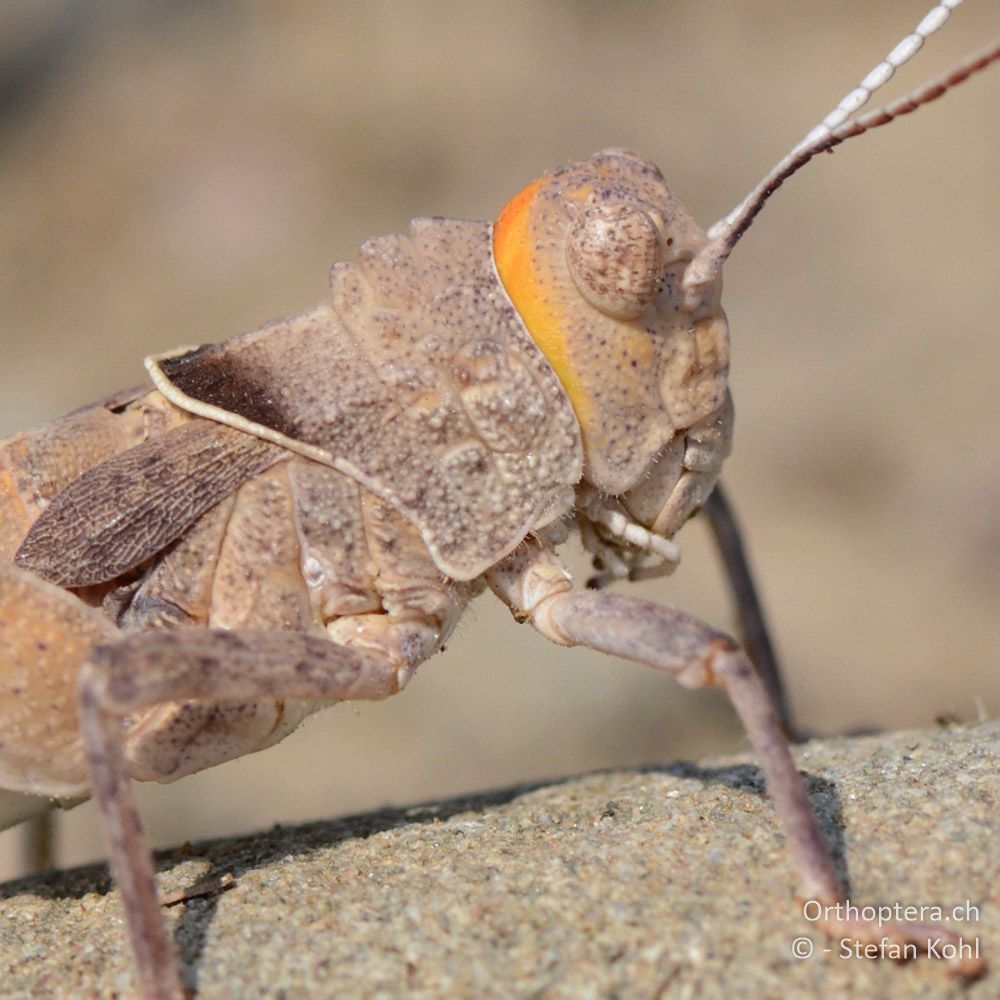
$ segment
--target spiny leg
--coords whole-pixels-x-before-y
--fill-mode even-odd
[[[779,665],[752,573],[747,559],[739,523],[719,482],[703,506],[702,511],[707,517],[724,565],[740,623],[740,633],[744,647],[778,710],[785,733],[795,742],[801,739],[793,721]]]
[[[833,938],[850,937],[867,944],[887,940],[928,953],[943,941],[955,946],[956,958],[947,960],[952,973],[976,977],[986,965],[980,959],[963,957],[960,935],[943,926],[908,923],[884,924],[875,919],[850,918],[840,906],[844,899],[833,865],[784,734],[778,710],[748,656],[733,639],[685,613],[637,598],[608,591],[573,591],[568,573],[553,553],[538,542],[526,544],[486,574],[490,586],[520,620],[527,620],[548,639],[565,646],[579,645],[666,671],[686,687],[720,686],[725,689],[748,734],[798,870],[800,898],[821,903],[820,927]]]
[[[299,633],[267,630],[228,631],[219,629],[186,630],[138,633],[96,648],[81,671],[79,690],[80,724],[91,772],[92,786],[104,826],[112,872],[120,892],[138,974],[140,994],[148,1000],[176,1000],[185,996],[170,936],[159,908],[152,861],[137,809],[124,748],[122,719],[150,706],[173,701],[216,701],[276,699],[332,700],[377,699],[396,693],[415,665],[393,661],[384,654],[337,645],[321,637]]]

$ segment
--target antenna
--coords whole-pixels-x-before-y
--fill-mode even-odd
[[[914,57],[929,36],[941,28],[962,0],[945,0],[927,13],[912,33],[903,38],[863,79],[860,84],[841,99],[832,111],[781,159],[735,209],[708,230],[709,241],[686,268],[683,281],[688,305],[693,308],[697,303],[702,289],[716,278],[732,250],[769,198],[784,181],[817,155],[853,137],[885,124],[932,101],[1000,58],[1000,37],[917,89],[877,110],[858,117],[853,117],[892,77],[897,69]]]

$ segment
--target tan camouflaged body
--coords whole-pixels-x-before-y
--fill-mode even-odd
[[[88,792],[87,767],[75,725],[75,678],[88,649],[125,631],[206,626],[314,631],[338,642],[378,642],[402,621],[410,628],[402,647],[391,649],[409,672],[445,641],[485,570],[509,556],[529,533],[561,540],[576,514],[592,552],[634,554],[627,543],[588,518],[594,503],[608,503],[651,526],[668,512],[667,538],[707,496],[728,447],[732,413],[726,393],[690,427],[678,426],[649,435],[657,444],[620,505],[586,481],[580,425],[558,377],[515,310],[493,266],[490,224],[436,219],[414,221],[409,235],[369,240],[356,263],[333,267],[329,303],[214,347],[175,351],[147,364],[158,387],[128,392],[0,444],[0,564],[7,566],[45,510],[61,507],[63,522],[82,522],[78,539],[65,548],[41,531],[39,561],[24,560],[61,587],[19,568],[0,576],[0,786],[15,794],[0,802],[0,820],[19,821],[41,795],[71,800]],[[136,779],[167,781],[272,744],[294,729],[315,703],[167,704],[130,719],[125,746]],[[117,506],[152,488],[197,517],[169,536],[135,518],[114,542],[124,571],[111,580],[101,573],[104,549],[87,548],[87,524],[111,536]],[[706,315],[722,317],[714,298],[694,320],[659,300],[649,315],[671,314],[678,349],[666,350],[664,362],[690,393],[700,370],[693,346]],[[713,320],[712,379],[725,378],[728,343],[723,319]],[[220,479],[211,493],[215,449],[241,482]],[[701,231],[684,215],[685,237],[696,250]],[[650,170],[643,166],[642,193],[649,198]],[[663,278],[660,297],[673,294],[673,283]],[[246,445],[253,459],[232,457]]]

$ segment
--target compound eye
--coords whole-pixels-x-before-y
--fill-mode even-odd
[[[659,231],[649,214],[632,205],[606,203],[589,207],[574,224],[567,243],[566,258],[574,281],[586,301],[604,313],[619,319],[637,318],[656,296],[663,269],[663,255]]]

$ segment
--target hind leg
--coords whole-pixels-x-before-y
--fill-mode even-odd
[[[379,616],[381,629],[366,637],[363,615],[358,626],[359,644],[353,648],[336,644],[319,635],[273,630],[184,629],[133,634],[95,648],[81,672],[79,690],[80,720],[94,795],[101,813],[113,876],[120,891],[142,997],[154,1000],[176,1000],[184,995],[170,936],[159,907],[151,858],[134,799],[124,744],[122,720],[158,704],[189,701],[204,703],[277,700],[330,701],[384,698],[400,690],[421,660],[438,648],[439,634],[418,619],[385,625],[387,616]]]

